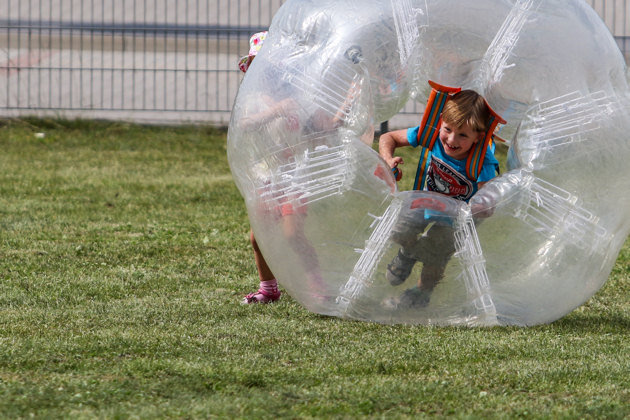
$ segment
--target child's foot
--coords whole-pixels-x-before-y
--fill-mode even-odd
[[[245,296],[241,302],[241,304],[268,303],[274,302],[278,300],[282,293],[278,290],[274,293],[267,292],[260,288],[257,292],[251,293]]]
[[[311,297],[315,299],[320,302],[325,302],[327,299],[327,289],[326,284],[318,272],[310,272],[306,274],[309,293],[310,293]]]
[[[270,303],[275,301],[280,298],[281,293],[278,288],[278,284],[276,279],[272,279],[270,280],[262,280],[260,283],[260,287],[257,292],[251,293],[245,296],[241,303],[243,304],[262,303]]]
[[[387,279],[392,286],[396,286],[402,284],[409,276],[415,264],[416,260],[412,258],[406,256],[402,253],[402,249],[399,249],[398,253],[387,267],[386,276]]]
[[[408,289],[399,296],[386,299],[382,302],[382,306],[390,310],[420,309],[424,308],[428,305],[431,295],[431,291],[420,289],[417,286],[412,288]]]
[[[399,306],[405,308],[409,308],[420,309],[426,307],[429,303],[432,292],[428,290],[417,288],[419,287],[414,287],[406,290],[400,297]]]

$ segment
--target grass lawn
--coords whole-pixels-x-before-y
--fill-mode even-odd
[[[240,306],[240,297],[258,285],[248,237],[248,220],[242,200],[233,183],[226,160],[225,132],[203,127],[147,127],[117,123],[17,120],[0,124],[0,417],[5,418],[416,418],[426,416],[465,418],[630,418],[630,241],[626,242],[606,286],[584,305],[555,323],[529,328],[464,329],[400,325],[392,326],[342,320],[309,313],[287,295],[274,305]]]

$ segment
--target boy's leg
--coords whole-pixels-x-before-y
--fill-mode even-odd
[[[443,277],[447,265],[455,251],[455,241],[453,228],[449,225],[435,224],[428,230],[426,235],[423,239],[423,251],[421,257],[423,263],[423,267],[420,278],[418,283],[418,287],[431,292]]]
[[[277,280],[268,266],[259,248],[256,240],[252,231],[250,231],[250,239],[254,252],[255,261],[260,280],[260,285],[258,291],[249,294],[244,297],[242,301],[243,304],[260,303],[269,303],[278,300],[281,294],[278,288]]]
[[[413,220],[403,220],[402,223],[395,227],[391,235],[391,240],[401,245],[398,253],[387,267],[386,278],[392,286],[396,286],[405,282],[409,276],[417,260],[414,254],[414,249],[418,241],[418,235],[422,233],[426,227],[424,221],[417,223]]]
[[[436,224],[429,229],[426,235],[420,238],[413,252],[418,254],[418,258],[423,264],[421,275],[416,287],[411,288],[406,290],[401,297],[400,301],[401,305],[419,308],[426,307],[429,303],[432,291],[443,277],[447,265],[455,251],[454,234],[452,227],[445,225],[440,225]]]
[[[427,306],[430,300],[432,292],[435,287],[443,277],[445,271],[446,265],[430,265],[424,264],[422,269],[421,276],[416,286],[406,290],[402,295],[400,299],[400,305],[406,307],[423,308]]]
[[[386,278],[392,286],[397,286],[405,282],[409,276],[416,262],[415,258],[408,257],[405,253],[404,248],[401,247],[398,251],[398,253],[391,262],[387,265]]]
[[[422,269],[420,278],[417,285],[419,289],[431,292],[435,287],[442,279],[446,268],[446,264],[441,264],[433,265],[425,264]]]

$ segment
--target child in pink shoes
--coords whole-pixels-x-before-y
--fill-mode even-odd
[[[280,198],[270,211],[273,215],[274,219],[279,220],[282,225],[282,231],[284,236],[295,251],[306,271],[307,283],[318,292],[323,289],[323,283],[320,276],[320,269],[316,251],[305,236],[304,227],[307,211],[306,203],[295,207],[285,199]],[[260,282],[258,290],[245,296],[241,304],[268,303],[277,301],[281,295],[277,281],[260,250],[254,234],[250,230],[250,238],[254,252],[255,260]],[[246,118],[247,120],[241,122],[254,128],[267,123],[272,120],[279,119],[284,121],[289,130],[299,130],[299,122],[293,118],[294,114],[290,112],[295,103],[289,95],[282,100],[274,103],[265,110]],[[239,60],[239,68],[246,73],[254,58],[262,47],[263,43],[267,36],[267,32],[261,32],[251,36],[249,54]]]
[[[241,302],[242,304],[263,303],[268,303],[276,301],[280,298],[281,294],[277,281],[267,264],[259,248],[252,230],[250,232],[250,240],[253,247],[256,265],[260,280],[260,285],[257,291],[246,295]],[[252,35],[249,42],[250,48],[247,56],[242,57],[239,61],[239,68],[244,74],[248,69],[259,50],[260,50],[267,35],[266,30]]]
[[[244,297],[241,304],[264,303],[270,303],[279,299],[281,295],[277,281],[267,264],[259,248],[255,238],[253,232],[250,232],[250,238],[254,251],[255,261],[260,280],[260,285],[258,291],[249,294]]]

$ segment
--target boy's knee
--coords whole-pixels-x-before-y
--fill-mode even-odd
[[[405,248],[411,248],[418,242],[417,233],[408,231],[401,232],[397,231],[392,231],[390,236],[390,240],[400,245]]]

